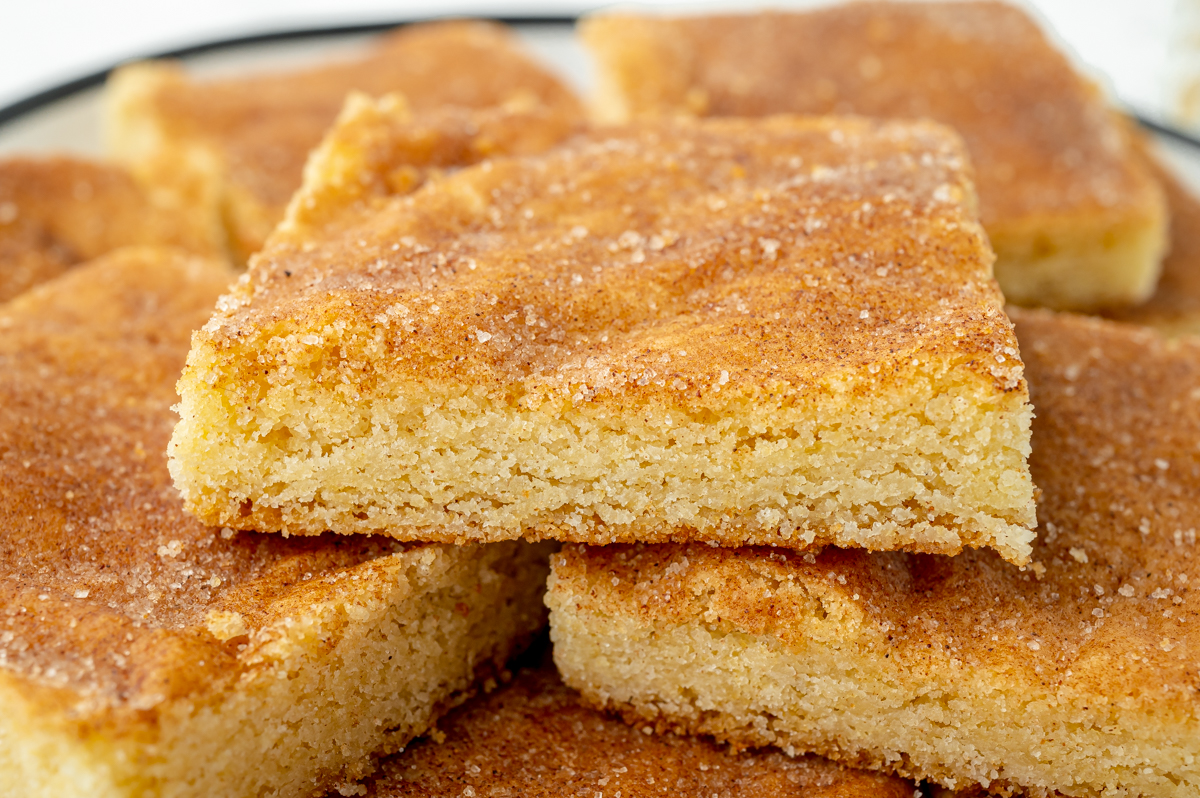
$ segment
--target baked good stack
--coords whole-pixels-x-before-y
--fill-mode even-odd
[[[1166,239],[1168,207],[1148,150],[1022,13],[998,3],[859,4],[806,13],[679,19],[599,15],[582,23],[606,89],[593,117],[499,27],[469,22],[411,27],[359,62],[288,75],[201,84],[163,65],[135,65],[115,78],[115,134],[131,183],[248,267],[207,314],[230,266],[165,248],[121,249],[0,306],[0,355],[17,380],[3,409],[1,466],[15,497],[1,564],[8,574],[0,755],[13,794],[162,795],[763,795],[913,795],[914,780],[965,794],[1200,795],[1192,582],[1200,349],[1135,325],[1004,305],[1009,302],[1149,318]],[[1176,227],[1166,273],[1187,284],[1190,238]],[[538,645],[506,670],[543,625],[546,573],[553,667]],[[480,687],[493,693],[438,719]],[[182,367],[174,432],[170,386]],[[1172,186],[1171,213],[1194,201]]]

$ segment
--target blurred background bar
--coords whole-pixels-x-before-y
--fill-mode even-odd
[[[1176,0],[1170,28],[1165,80],[1161,83],[1164,87],[1165,117],[1170,121],[1200,135],[1200,0]]]
[[[611,4],[554,1],[452,0],[438,3],[389,0],[213,0],[202,3],[165,3],[154,0],[37,0],[8,0],[0,4],[0,107],[84,74],[91,73],[128,58],[193,45],[207,41],[284,29],[368,23],[449,15],[534,16],[572,15]],[[1019,4],[1032,9],[1090,72],[1125,106],[1158,120],[1200,126],[1200,0],[1022,0]],[[636,3],[634,7],[679,10],[752,9],[752,5],[728,3],[662,2]],[[775,2],[762,7],[812,7],[829,2]]]

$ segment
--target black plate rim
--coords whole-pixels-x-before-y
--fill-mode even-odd
[[[99,70],[63,82],[29,95],[0,108],[0,134],[4,127],[46,107],[104,83],[112,71],[123,64],[136,60],[181,58],[257,44],[308,39],[328,38],[359,34],[377,33],[411,24],[451,18],[465,18],[465,14],[452,17],[409,17],[384,21],[332,26],[304,26],[277,28],[236,36],[211,39],[177,48],[128,57]],[[1145,129],[1200,151],[1200,137],[1131,109],[1127,113]],[[485,19],[513,26],[528,25],[574,26],[579,19],[578,15],[542,15],[496,16],[484,15],[470,18]]]
[[[408,25],[445,19],[462,18],[483,19],[513,26],[532,25],[561,26],[574,26],[578,19],[577,15],[539,16],[475,16],[455,15],[451,17],[408,17],[383,21],[331,26],[321,25],[274,28],[243,35],[211,39],[173,49],[130,56],[101,69],[54,85],[21,98],[0,108],[0,132],[8,125],[32,113],[104,83],[112,71],[124,64],[139,60],[183,58],[223,50],[258,44],[309,39],[329,38],[360,34],[378,33]]]

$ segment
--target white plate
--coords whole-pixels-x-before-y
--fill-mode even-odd
[[[60,87],[61,98],[40,104],[0,124],[0,156],[16,154],[74,153],[98,157],[103,156],[102,105],[103,85],[98,79],[94,84],[68,93],[70,83]],[[205,51],[181,58],[196,76],[240,75],[252,71],[286,69],[352,54],[361,49],[373,34],[334,32],[317,30],[284,35],[289,38],[271,41],[215,43],[194,48]],[[522,22],[512,25],[531,50],[585,97],[590,93],[593,83],[592,65],[568,20],[556,22]],[[1196,192],[1200,193],[1200,144],[1154,133],[1161,155]],[[0,119],[6,111],[0,108]]]

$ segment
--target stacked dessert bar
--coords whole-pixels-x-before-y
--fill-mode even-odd
[[[5,498],[0,556],[0,793],[36,796],[629,796],[1200,795],[1199,621],[1191,601],[1200,488],[1200,342],[1166,337],[1194,329],[1194,200],[1132,128],[1017,9],[985,3],[855,3],[812,12],[681,18],[597,14],[580,27],[598,62],[602,90],[591,111],[499,25],[469,22],[415,25],[388,36],[360,59],[293,73],[197,82],[173,64],[132,64],[113,76],[110,111],[116,165],[64,160],[0,162],[0,369],[0,470]]]

